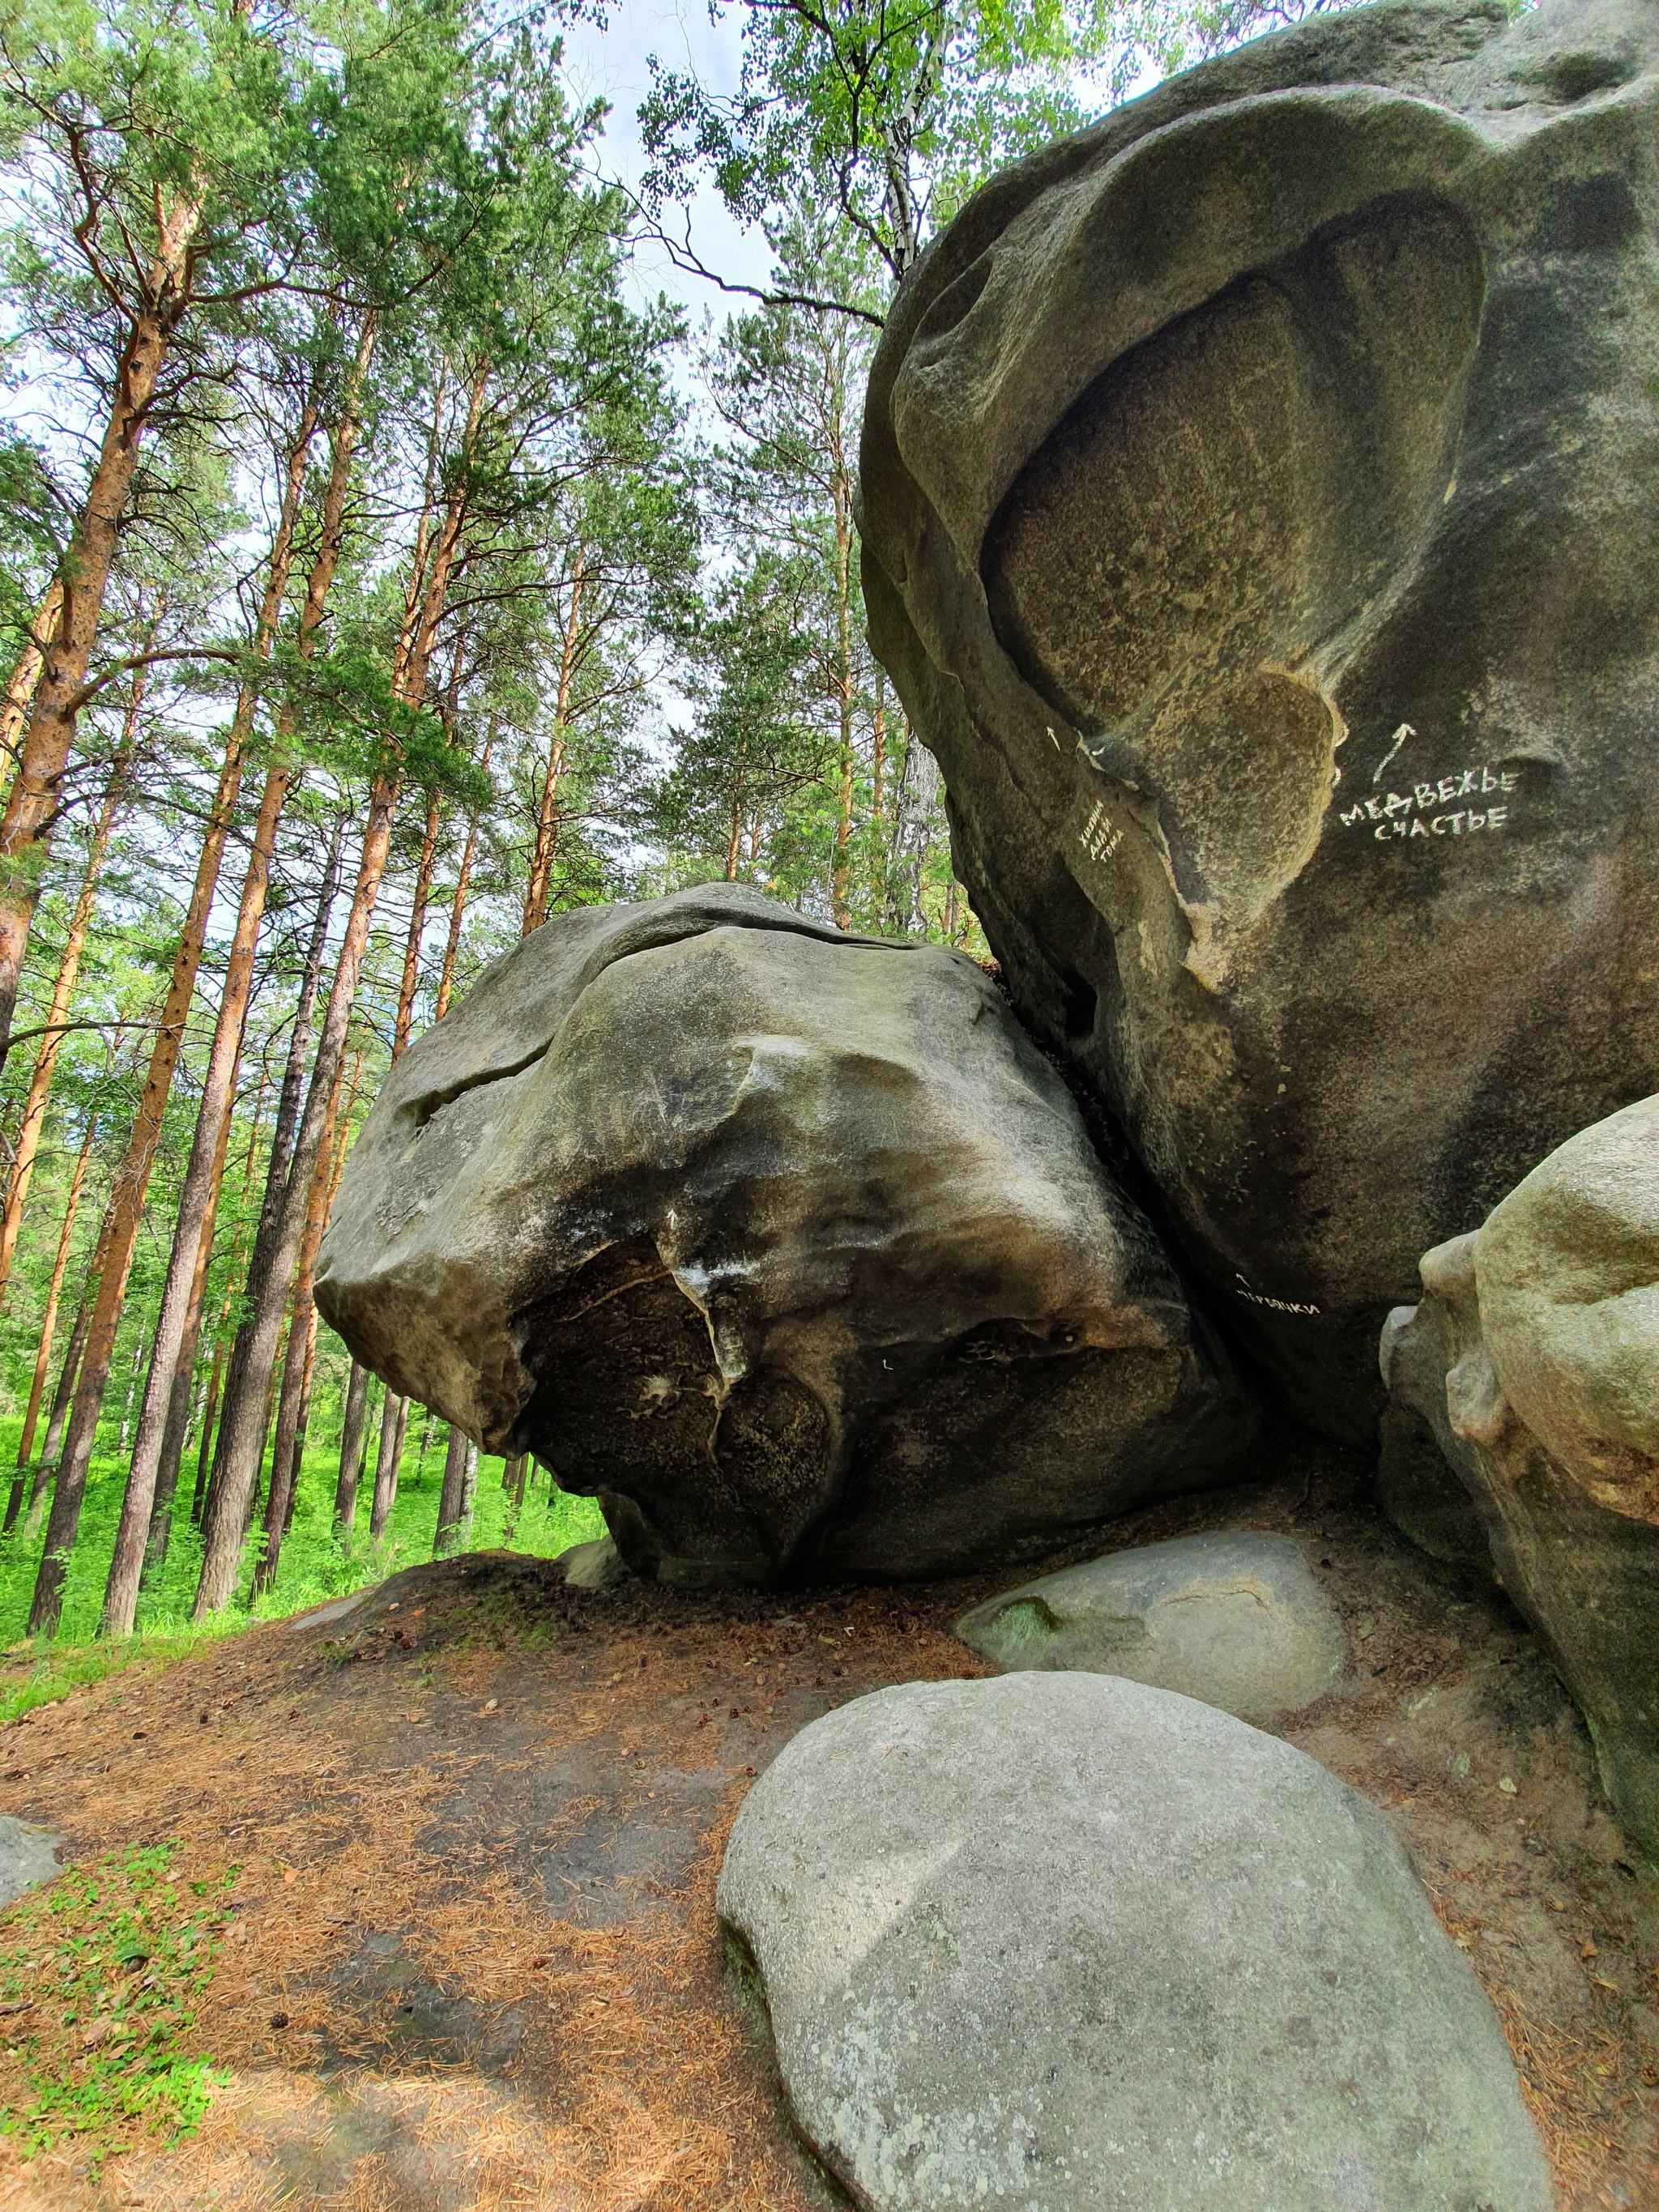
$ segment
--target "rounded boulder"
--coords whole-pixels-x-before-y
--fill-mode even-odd
[[[720,1917],[753,1959],[764,1987],[784,2088],[805,2139],[869,2212],[1548,2212],[1548,2175],[1494,2012],[1376,1814],[1351,1790],[1295,1748],[1193,1699],[1108,1676],[1022,1672],[982,1681],[901,1685],[856,1700],[802,1731],[754,1786],[735,1824],[719,1885]]]
[[[1074,1669],[1115,1674],[1200,1699],[1244,1719],[1263,1719],[1304,1709],[1334,1687],[1342,1674],[1346,1650],[1341,1625],[1294,1537],[1262,1531],[1213,1531],[1120,1552],[1046,1576],[975,1607],[958,1624],[957,1634],[1003,1670]]]

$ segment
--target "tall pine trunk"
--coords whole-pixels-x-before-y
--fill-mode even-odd
[[[317,1341],[317,1318],[313,1286],[317,1251],[338,1188],[350,1136],[350,1119],[360,1090],[364,1054],[360,1048],[354,1060],[343,1102],[336,1115],[332,1159],[319,1212],[307,1218],[306,1247],[302,1249],[301,1277],[306,1320],[304,1356],[286,1477],[286,1499],[281,1535],[285,1537],[293,1522],[308,1427]],[[280,1459],[274,1457],[273,1484]]]
[[[388,1391],[385,1399],[371,1510],[370,1539],[378,1541],[383,1534],[395,1504],[410,1401]]]
[[[16,1472],[6,1510],[3,1533],[9,1533],[16,1522],[22,1501],[25,1482],[54,1340],[57,1318],[80,1200],[95,1137],[96,1116],[89,1115],[70,1182],[41,1326],[30,1391],[17,1452]]]
[[[225,1347],[222,1334],[216,1336],[198,1448],[191,1518],[197,1527],[203,1522],[225,1363]]]
[[[200,201],[181,198],[170,212],[163,212],[143,308],[131,323],[117,366],[111,403],[87,495],[76,520],[59,575],[61,613],[46,650],[19,748],[17,769],[0,824],[0,1068],[4,1063],[51,827],[59,810],[60,792],[143,434],[168,347],[188,304],[185,286],[190,245],[200,218]]]
[[[332,1138],[339,1112],[342,1061],[315,1168],[296,1273],[291,1321],[276,1414],[264,1529],[264,1551],[254,1575],[252,1594],[256,1598],[275,1582],[299,1471],[297,1449],[301,1395],[310,1368],[315,1328],[313,1276],[317,1252],[326,1221],[332,1182]],[[345,1101],[348,1117],[352,1101]]]
[[[282,1534],[284,1540],[290,1531],[295,1516],[306,1447],[313,1394],[318,1332],[318,1318],[313,1297],[309,1304],[305,1358],[292,1449],[292,1474],[288,1487],[288,1499]]]
[[[396,775],[382,772],[374,786],[351,909],[339,952],[301,1124],[271,1243],[271,1259],[246,1325],[246,1358],[234,1403],[228,1397],[223,1419],[218,1510],[210,1516],[194,1610],[198,1621],[225,1607],[234,1595],[244,1537],[263,1458],[266,1409],[284,1310],[304,1229],[311,1185],[334,1080],[344,1048],[371,921],[387,859],[398,788]]]
[[[105,1601],[105,1632],[116,1636],[131,1633],[147,1557],[166,1550],[167,1537],[154,1528],[158,1493],[172,1500],[182,1441],[180,1430],[199,1324],[201,1282],[211,1247],[222,1159],[252,983],[253,966],[280,818],[295,777],[292,714],[284,711],[261,795],[161,1303],[151,1364]],[[375,341],[377,324],[366,318],[331,444],[319,539],[299,620],[295,646],[301,660],[313,659],[325,606],[343,544],[345,507],[360,427],[362,388]],[[258,658],[269,659],[286,597],[307,460],[320,419],[314,385],[286,456],[282,501],[253,642]],[[245,688],[237,714],[251,727],[255,695]],[[337,827],[327,878],[331,902],[339,843]],[[297,1070],[291,1113],[297,1113]]]
[[[747,738],[739,740],[733,783],[730,796],[730,831],[725,871],[726,881],[736,881],[742,848]]]
[[[448,930],[441,969],[434,1018],[441,1021],[447,1012],[452,997],[466,900],[475,855],[480,818],[476,812],[470,819],[452,902]],[[480,769],[487,771],[494,743],[494,732],[486,739],[480,761]]]
[[[851,570],[853,531],[850,478],[837,453],[833,489],[836,591],[836,643],[838,660],[835,686],[838,716],[837,775],[837,817],[832,862],[832,912],[837,926],[847,930],[852,924],[850,896],[854,770],[854,689],[852,647]]]
[[[88,1471],[151,1171],[198,974],[223,848],[236,804],[245,754],[232,729],[200,854],[191,900],[176,947],[168,990],[143,1090],[117,1183],[109,1248],[88,1334],[29,1620],[30,1633],[54,1634],[60,1617],[69,1555],[76,1540]]]
[[[422,948],[441,822],[441,800],[435,790],[429,795],[418,858],[393,1036],[392,1057],[394,1060],[406,1046],[410,1033],[415,996],[418,985]]]
[[[50,1413],[41,1455],[36,1465],[29,1492],[23,1538],[31,1540],[39,1528],[38,1507],[44,1507],[44,1498],[58,1469],[66,1426],[95,1304],[112,1228],[112,1200],[106,1206],[83,1283],[82,1294]]]
[[[340,1461],[334,1513],[335,1531],[348,1541],[353,1529],[363,1464],[370,1376],[368,1370],[352,1360],[343,1410],[340,1444]]]
[[[890,866],[888,901],[890,926],[897,933],[924,937],[927,927],[923,896],[923,880],[933,811],[939,788],[939,774],[935,759],[905,718],[905,748],[896,802]]]
[[[214,1347],[206,1410],[203,1417],[191,1514],[191,1524],[199,1527],[204,1515],[206,1488],[210,1477],[216,1418],[225,1365],[226,1332],[237,1299],[241,1242],[259,1144],[269,1071],[262,1055],[259,1077],[243,1165],[240,1209],[228,1257],[227,1285],[212,1339]],[[210,1264],[210,1255],[202,1265]]]
[[[112,761],[110,781],[94,828],[47,1016],[46,1026],[25,1105],[0,1224],[0,1302],[9,1284],[21,1224],[67,1019],[94,905],[97,889],[128,780],[145,672],[136,672],[122,742]]]
[[[190,1427],[192,1385],[212,1255],[212,1227],[228,1151],[231,1120],[226,1116],[213,1166],[208,1226],[199,1246],[182,1340],[161,1444],[141,1586],[146,1591],[159,1587],[169,1551],[178,1480]],[[201,1403],[205,1426],[210,1433],[221,1369],[216,1354],[211,1385],[204,1392]]]
[[[280,816],[293,776],[279,738],[258,811],[185,1177],[180,1195],[134,1461],[140,1470],[154,1449],[168,1461],[167,1431],[179,1393],[173,1387],[182,1366],[185,1407],[200,1316],[200,1293],[211,1242],[252,976],[252,965]],[[252,641],[252,653],[261,661],[270,659],[289,586],[307,461],[319,420],[315,380],[283,460],[283,494]],[[246,684],[238,696],[234,723],[244,745],[252,730],[258,693]],[[174,1476],[183,1437],[170,1459]],[[325,500],[325,541],[330,502]]]
[[[536,836],[520,933],[526,935],[545,920],[558,826],[557,797],[563,766],[580,634],[580,617],[586,577],[585,551],[579,546],[573,567],[569,599],[562,635],[554,729],[538,806]]]
[[[465,1484],[470,1441],[464,1431],[452,1425],[447,1430],[447,1440],[434,1548],[434,1558],[450,1557],[459,1547],[463,1533]]]
[[[873,833],[871,848],[872,869],[869,890],[873,912],[879,917],[884,902],[885,874],[884,830],[887,790],[887,718],[884,672],[877,666],[872,733],[872,825]]]
[[[293,771],[280,760],[273,760],[262,796],[188,1164],[180,1195],[140,1419],[106,1592],[102,1632],[118,1638],[131,1633],[150,1533],[166,1437],[188,1326],[204,1251],[210,1251],[214,1210],[251,988],[254,954],[280,813]],[[339,830],[337,825],[307,975],[313,999],[338,861]],[[282,596],[267,592],[273,620]]]
[[[273,1264],[279,1222],[298,1136],[314,1012],[337,886],[337,877],[331,865],[313,921],[278,1102],[260,1214],[250,1256],[244,1295],[249,1310],[236,1334],[227,1367],[220,1439],[204,1516],[204,1534],[210,1539],[220,1508],[225,1442],[245,1386],[252,1320]],[[267,1407],[260,1432],[260,1457],[263,1454],[270,1380],[268,1371],[260,1389],[262,1404]]]
[[[263,1459],[265,1415],[284,1314],[302,1242],[316,1164],[345,1045],[374,908],[387,862],[400,784],[399,763],[387,763],[374,777],[351,908],[339,951],[300,1132],[273,1239],[270,1267],[252,1297],[245,1368],[235,1395],[227,1393],[217,1511],[210,1516],[194,1609],[198,1621],[223,1608],[232,1599]],[[399,676],[398,696],[410,704],[421,702],[465,526],[471,453],[484,396],[486,367],[480,363],[471,382],[461,461],[433,540],[419,612]]]
[[[61,579],[55,576],[31,624],[31,633],[15,665],[0,711],[0,755],[9,765],[16,759],[29,711],[45,663],[46,651],[58,629],[62,611],[63,591]]]
[[[510,1547],[525,1502],[530,1463],[529,1454],[519,1453],[508,1456],[504,1462],[502,1485],[507,1501],[504,1515],[502,1540],[504,1547]]]

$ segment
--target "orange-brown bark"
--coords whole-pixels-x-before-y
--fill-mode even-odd
[[[434,1020],[441,1020],[447,1012],[452,995],[466,899],[475,854],[480,818],[475,813],[470,821],[451,904],[450,921],[437,991]],[[493,732],[487,738],[480,758],[480,769],[488,770],[494,739]]]
[[[34,1436],[53,1344],[57,1319],[81,1197],[94,1144],[97,1116],[88,1116],[69,1191],[38,1344],[36,1359],[17,1454],[17,1472],[6,1510],[4,1533],[14,1526],[21,1504],[25,1474],[32,1455]]]
[[[536,836],[522,921],[522,933],[527,934],[545,919],[558,825],[557,799],[563,769],[580,637],[580,620],[586,575],[585,552],[579,548],[574,560],[562,636],[554,726],[538,807]]]
[[[12,1172],[0,1217],[0,1304],[7,1290],[64,1030],[109,846],[126,788],[146,672],[137,670],[121,743],[112,763],[111,776],[89,844],[87,862],[70,921],[16,1141]]]
[[[200,1314],[192,1290],[211,1248],[224,1140],[231,1113],[241,1039],[252,990],[254,959],[281,815],[295,772],[289,714],[283,714],[256,819],[190,1158],[181,1190],[147,1384],[105,1599],[103,1631],[114,1636],[131,1633],[147,1554],[153,1551],[150,1530],[173,1403],[192,1307]],[[342,415],[333,436],[318,552],[307,580],[296,641],[301,659],[313,659],[325,606],[343,544],[345,508],[359,428],[361,390],[374,342],[375,324],[366,319]],[[263,659],[270,653],[288,586],[306,459],[319,420],[316,404],[308,403],[287,459],[283,495],[255,638],[255,649]],[[246,727],[252,727],[252,695],[246,691]]]
[[[29,933],[39,896],[46,847],[59,807],[61,787],[142,437],[167,349],[188,303],[185,276],[190,244],[200,218],[200,202],[183,198],[162,218],[142,310],[134,317],[118,363],[110,409],[85,501],[76,521],[59,578],[62,592],[61,617],[47,645],[19,748],[17,769],[0,823],[0,1066],[9,1042]]]

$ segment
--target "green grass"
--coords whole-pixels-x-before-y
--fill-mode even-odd
[[[293,1526],[283,1546],[276,1583],[252,1610],[242,1602],[200,1628],[190,1619],[201,1553],[200,1535],[188,1522],[188,1500],[174,1530],[163,1587],[141,1603],[137,1635],[125,1644],[97,1640],[98,1624],[126,1475],[126,1459],[112,1449],[119,1432],[104,1431],[91,1465],[79,1537],[70,1560],[59,1636],[51,1646],[27,1639],[27,1620],[44,1539],[0,1539],[0,1644],[14,1663],[0,1680],[0,1723],[142,1658],[180,1656],[207,1638],[246,1626],[250,1618],[281,1618],[353,1590],[431,1557],[442,1473],[445,1432],[438,1424],[424,1460],[418,1447],[425,1415],[412,1407],[395,1504],[384,1539],[373,1545],[363,1534],[347,1549],[331,1526],[338,1447],[331,1437],[306,1451]],[[546,1474],[533,1468],[534,1487],[511,1531],[512,1549],[547,1557],[604,1531],[603,1520],[593,1501],[550,1491]],[[489,1550],[505,1544],[512,1505],[501,1486],[501,1461],[480,1461],[474,1515],[465,1548]],[[0,1468],[10,1470],[21,1425],[0,1419]],[[371,1471],[359,1500],[360,1527],[367,1530],[374,1437],[371,1437]],[[246,1594],[252,1571],[252,1545],[240,1589]]]
[[[99,2160],[140,2125],[173,2142],[198,2125],[223,2074],[206,2060],[182,2056],[178,2039],[190,2028],[228,1921],[228,1893],[236,1879],[234,1869],[218,1881],[176,1885],[167,1879],[178,1846],[165,1843],[64,1871],[49,1887],[24,1897],[9,1917],[0,1961],[0,1990],[11,2011],[0,2027],[10,2038],[7,2056],[22,2078],[27,2094],[0,2114],[0,2130],[21,2137],[31,2152],[72,2135]]]

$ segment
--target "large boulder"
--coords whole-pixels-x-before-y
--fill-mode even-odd
[[[1214,1531],[1116,1553],[1045,1576],[977,1605],[958,1622],[957,1635],[1003,1670],[1078,1669],[1115,1674],[1214,1705],[1241,1718],[1260,1722],[1301,1710],[1331,1691],[1341,1678],[1347,1650],[1340,1621],[1293,1536],[1261,1531]]]
[[[1547,2212],[1547,2172],[1494,2014],[1379,1818],[1356,1794],[1297,1749],[1192,1699],[1103,1675],[1022,1673],[973,1683],[909,1684],[858,1699],[803,1730],[760,1778],[738,1813],[719,1882],[719,1911],[759,1968],[788,2101],[806,2138],[866,2212]]]
[[[1135,1503],[1226,1479],[1252,1434],[1251,1413],[1144,1220],[1106,1176],[1069,1094],[975,962],[943,949],[850,937],[738,886],[714,885],[654,902],[577,910],[549,921],[488,971],[472,994],[398,1060],[351,1154],[316,1271],[318,1305],[360,1359],[495,1451],[533,1449],[567,1488],[599,1496],[623,1555],[637,1571],[691,1582],[933,1573],[1042,1547]]]
[[[1382,1494],[1408,1533],[1429,1543],[1450,1516],[1431,1519],[1435,1474],[1473,1508],[1499,1582],[1545,1637],[1589,1724],[1603,1779],[1629,1833],[1659,1856],[1659,1098],[1650,1098],[1613,1115],[1559,1147],[1504,1199],[1478,1231],[1447,1242],[1422,1258],[1420,1303],[1391,1314],[1382,1339],[1382,1370],[1391,1400],[1383,1420]]]
[[[1651,0],[1555,0],[1511,21],[1501,0],[1386,0],[1291,27],[1207,63],[1005,172],[933,244],[895,301],[871,380],[860,471],[872,639],[947,781],[957,863],[1023,1016],[1121,1121],[1161,1189],[1188,1252],[1301,1410],[1338,1437],[1369,1437],[1378,1406],[1372,1346],[1425,1249],[1468,1229],[1553,1145],[1650,1088],[1659,1054],[1658,776],[1659,574],[1659,206],[1651,166],[1659,105],[1659,9]]]

